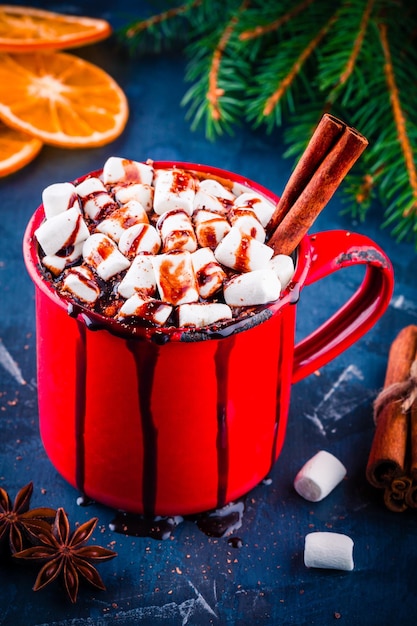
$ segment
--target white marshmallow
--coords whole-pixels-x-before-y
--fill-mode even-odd
[[[354,570],[353,551],[354,543],[352,539],[346,535],[332,532],[313,532],[306,535],[305,539],[304,562],[306,567],[333,569],[350,571]]]
[[[45,255],[41,260],[42,264],[48,269],[55,275],[57,276],[70,264],[74,263],[82,257],[83,242],[78,242],[67,255],[62,255],[58,254],[54,255]]]
[[[79,243],[86,240],[89,235],[88,229],[78,209],[74,207],[58,214],[44,221],[35,231],[35,237],[46,255],[54,255],[60,250],[74,246]]]
[[[85,213],[90,219],[94,221],[100,218],[100,216],[112,209],[116,209],[118,206],[112,197],[107,191],[102,181],[96,177],[90,177],[78,184],[75,188],[78,195],[82,200],[82,207]]]
[[[97,273],[103,280],[107,280],[116,275],[130,266],[130,262],[118,249],[115,243],[108,237],[101,233],[93,233],[85,242],[83,248],[83,257],[86,263],[95,269]]]
[[[160,234],[162,242],[162,251],[167,252],[174,250],[187,250],[193,253],[197,248],[197,241],[190,216],[183,210],[174,210],[163,213],[157,221],[156,227]]]
[[[159,252],[161,245],[161,239],[155,227],[149,224],[137,224],[125,230],[121,236],[119,242],[119,249],[127,258],[132,259],[138,254],[143,253],[156,254]]]
[[[151,298],[144,297],[137,293],[133,295],[123,304],[118,313],[119,318],[139,317],[155,324],[155,325],[162,326],[167,320],[172,311],[172,306],[158,300]]]
[[[272,248],[243,233],[236,227],[232,227],[228,234],[222,240],[218,245],[214,252],[216,259],[225,266],[242,272],[266,268],[273,254]]]
[[[85,198],[92,194],[103,192],[107,191],[105,186],[101,180],[97,177],[87,177],[81,182],[76,185],[75,188],[77,195],[81,197],[81,198]]]
[[[192,215],[196,183],[194,177],[189,173],[183,170],[175,169],[169,170],[158,170],[155,176],[154,206],[154,210],[156,214],[160,215],[170,210],[177,209],[183,209],[188,215]]]
[[[249,192],[245,192],[238,196],[234,204],[239,207],[251,208],[255,213],[264,228],[266,227],[272,216],[275,210],[275,205],[271,202],[267,200],[261,195],[251,191]]]
[[[42,191],[42,199],[45,216],[48,219],[75,206],[80,212],[81,208],[77,195],[75,186],[71,183],[67,182],[55,183],[48,186]]]
[[[346,468],[335,456],[324,450],[321,450],[309,460],[305,464],[296,475],[294,482],[294,487],[298,494],[307,500],[313,502],[317,502],[323,499],[342,481],[346,474]]]
[[[228,209],[231,205],[232,201],[223,198],[219,198],[215,196],[208,193],[200,188],[196,193],[194,199],[193,207],[193,211],[198,211],[196,210],[202,209],[214,212],[222,215],[226,215]]]
[[[78,266],[69,269],[65,275],[62,282],[62,291],[66,291],[79,300],[88,304],[94,304],[100,295],[100,288],[95,280],[94,275],[90,268],[83,266]]]
[[[122,204],[124,204],[132,200],[135,200],[141,204],[149,214],[153,208],[154,188],[150,185],[137,183],[139,184],[133,184],[126,186],[119,187],[114,190],[115,199]]]
[[[221,303],[191,303],[189,304],[183,304],[178,307],[178,325],[181,327],[196,327],[200,328],[208,326],[217,322],[232,319],[232,311],[228,305]]]
[[[199,298],[198,286],[192,263],[191,253],[188,251],[174,251],[154,256],[152,258],[156,282],[160,296],[163,301],[173,305],[178,305],[193,302],[197,302]]]
[[[232,207],[228,214],[228,218],[232,226],[239,228],[243,233],[250,236],[263,243],[264,243],[266,236],[265,230],[253,210],[249,208],[239,207]]]
[[[214,250],[220,242],[230,230],[231,226],[226,218],[217,213],[201,209],[194,213],[193,217],[194,221],[195,231],[198,242],[201,247],[208,247]]]
[[[268,265],[277,275],[281,283],[282,289],[284,289],[288,285],[294,274],[295,269],[293,260],[290,256],[281,254],[277,254],[269,261]]]
[[[65,257],[61,257],[57,255],[45,255],[41,260],[43,266],[47,268],[54,276],[57,276],[65,269],[66,263]]]
[[[115,241],[118,242],[123,232],[133,225],[141,223],[149,223],[148,216],[143,206],[137,201],[131,200],[122,206],[116,209],[106,218],[99,223],[96,227],[96,231],[106,234]]]
[[[113,156],[108,158],[104,165],[102,175],[104,184],[113,185],[117,183],[124,183],[128,184],[133,183],[141,183],[151,185],[154,174],[154,168],[148,164],[128,159]]]
[[[209,298],[220,289],[223,283],[226,278],[226,274],[221,266],[217,261],[212,250],[207,247],[198,249],[191,254],[192,262],[198,285],[200,296],[203,298]]]
[[[214,179],[207,178],[200,181],[199,185],[199,189],[213,196],[233,201],[235,197],[231,190],[228,189],[218,181]]]
[[[122,280],[118,286],[118,292],[125,298],[129,298],[134,294],[139,292],[148,296],[154,296],[156,292],[156,283],[152,260],[152,255],[144,254],[138,254],[133,260],[130,266]]]
[[[279,280],[274,272],[268,269],[261,269],[237,275],[230,279],[225,285],[223,291],[226,303],[231,306],[254,306],[264,304],[275,301],[280,297],[281,287]]]

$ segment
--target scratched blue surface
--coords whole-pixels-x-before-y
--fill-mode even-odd
[[[380,495],[366,483],[364,472],[373,435],[372,402],[383,383],[389,345],[402,327],[417,323],[416,278],[416,255],[411,246],[396,244],[379,226],[381,219],[378,206],[365,224],[357,224],[341,214],[340,198],[337,194],[315,224],[315,230],[342,228],[363,231],[380,244],[392,259],[396,274],[395,292],[387,313],[362,340],[320,371],[320,376],[311,376],[293,387],[288,430],[283,452],[267,484],[261,484],[247,496],[241,528],[236,533],[244,543],[239,550],[230,546],[225,538],[209,538],[189,520],[179,525],[167,541],[125,536],[109,531],[113,511],[95,504],[81,508],[76,502],[78,494],[56,473],[44,453],[38,433],[33,288],[22,263],[21,244],[24,229],[47,184],[75,178],[102,165],[110,154],[140,159],[174,159],[212,164],[243,174],[280,193],[290,173],[291,163],[282,159],[283,144],[279,132],[269,135],[238,128],[234,136],[207,143],[202,132],[191,133],[179,103],[186,88],[183,81],[184,61],[180,55],[152,56],[136,61],[127,59],[112,40],[73,52],[102,66],[115,77],[129,98],[131,112],[127,129],[116,142],[103,148],[69,151],[45,146],[38,158],[21,172],[0,181],[0,484],[12,494],[32,479],[35,487],[32,506],[64,506],[73,525],[97,515],[96,542],[116,549],[119,557],[99,567],[107,589],[101,593],[83,586],[77,605],[71,605],[55,585],[37,593],[31,591],[36,570],[13,563],[0,563],[0,624],[18,626],[130,626],[134,624],[195,625],[326,625],[335,623],[365,625],[415,624],[417,582],[412,573],[417,567],[417,513],[394,514],[384,508]],[[305,461],[323,447],[337,456],[347,466],[347,477],[322,503],[312,504],[301,499],[293,489],[293,478]],[[303,563],[304,536],[313,530],[331,530],[348,534],[355,541],[353,573],[306,569]],[[298,337],[307,334],[352,292],[358,279],[355,272],[341,271],[338,276],[303,291],[298,314]],[[38,6],[105,17],[117,28],[128,21],[132,3],[90,2],[55,3],[42,1]]]

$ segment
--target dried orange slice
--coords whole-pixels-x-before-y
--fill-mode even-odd
[[[0,119],[8,125],[36,137],[45,143],[62,147],[75,148],[100,146],[110,142],[120,135],[126,124],[128,116],[128,104],[125,94],[113,79],[103,70],[95,65],[75,56],[59,52],[47,53],[21,54],[13,55],[0,53]]]
[[[30,136],[23,132],[12,129],[0,122],[0,177],[16,172],[34,159],[41,149],[43,144],[39,139]]]
[[[99,41],[109,36],[113,30],[107,21],[101,19],[69,15],[23,6],[0,5],[0,51],[15,52],[27,52],[38,50],[58,49],[81,46]]]

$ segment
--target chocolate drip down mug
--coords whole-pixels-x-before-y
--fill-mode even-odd
[[[70,303],[59,295],[41,268],[35,232],[45,218],[42,204],[30,219],[24,238],[24,259],[36,292],[37,365],[40,431],[45,450],[58,472],[85,496],[116,509],[149,515],[185,515],[221,507],[248,492],[266,477],[279,456],[285,438],[291,386],[337,356],[370,329],[387,309],[393,290],[393,267],[384,252],[368,236],[341,230],[305,235],[295,253],[295,275],[278,300],[262,307],[254,314],[220,327],[196,329],[143,327],[135,329]],[[349,300],[319,328],[295,346],[296,305],[305,287],[343,268],[363,264],[366,270],[361,284]],[[227,171],[203,165],[184,163],[154,162],[155,170],[177,167],[253,190],[275,204],[279,198],[257,183]]]

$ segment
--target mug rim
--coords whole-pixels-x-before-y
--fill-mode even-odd
[[[45,280],[40,264],[37,241],[34,234],[44,219],[43,203],[41,203],[33,213],[26,227],[23,239],[23,255],[26,268],[33,283],[41,292],[55,302],[58,306],[69,314],[69,306],[73,307],[72,316],[94,330],[106,330],[113,334],[131,338],[146,338],[162,344],[168,341],[183,341],[192,342],[210,339],[219,339],[257,326],[280,312],[283,307],[289,304],[296,304],[299,298],[300,291],[305,281],[311,261],[311,245],[309,235],[304,236],[296,250],[295,269],[294,275],[277,300],[265,305],[259,305],[259,309],[234,321],[228,321],[203,328],[183,327],[173,326],[161,327],[125,322],[106,317],[73,300],[60,295],[50,282]],[[155,161],[149,160],[155,169],[181,168],[192,172],[209,174],[208,178],[213,178],[235,183],[263,195],[266,199],[275,203],[279,202],[279,196],[259,183],[239,174],[217,167],[204,164],[179,161]],[[77,185],[88,177],[100,177],[104,168],[99,168],[74,179],[71,183]]]

